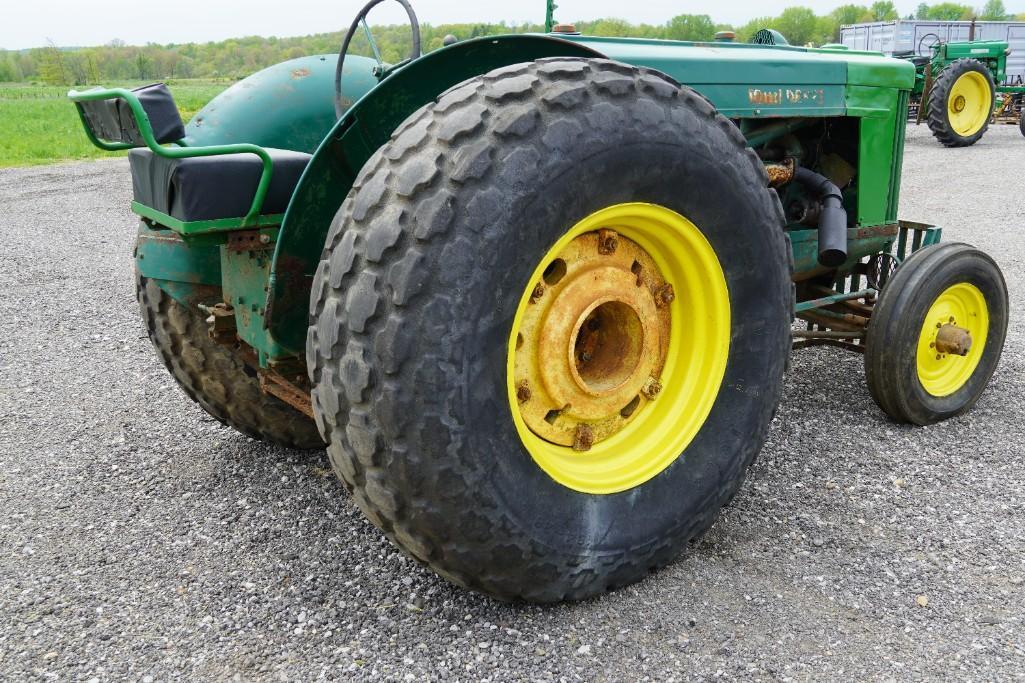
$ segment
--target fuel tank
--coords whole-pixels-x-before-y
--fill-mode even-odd
[[[237,143],[250,143],[268,147],[313,153],[336,122],[333,81],[337,57],[333,55],[319,55],[285,61],[253,74],[224,91],[198,112],[186,127],[186,143],[191,146]],[[373,72],[376,62],[368,57],[346,56],[342,81],[343,103],[348,108],[379,83]]]

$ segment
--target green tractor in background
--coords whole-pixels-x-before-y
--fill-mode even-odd
[[[1022,114],[1025,85],[1004,85],[1009,47],[1006,41],[985,41],[943,42],[934,33],[922,37],[919,47],[931,49],[931,57],[914,55],[895,55],[913,62],[917,68],[910,112],[917,124],[925,120],[936,138],[946,147],[963,147],[972,145],[983,137],[992,119],[1018,124],[1025,137],[1025,119]],[[934,41],[926,45],[931,37]]]
[[[869,393],[892,420],[926,425],[964,413],[980,398],[1001,356],[1008,318],[1007,288],[994,259],[968,245],[940,243],[940,227],[897,219],[908,102],[917,82],[912,64],[873,53],[732,42],[698,43],[584,36],[551,20],[548,34],[496,36],[459,42],[420,55],[418,20],[405,0],[414,38],[410,58],[396,65],[345,54],[354,35],[365,30],[372,0],[352,23],[340,55],[301,58],[260,71],[221,94],[184,126],[166,86],[70,92],[92,142],[107,150],[128,150],[139,230],[135,257],[141,314],[159,356],[186,393],[217,419],[253,437],[292,447],[327,448],[334,469],[367,517],[408,554],[459,585],[501,598],[546,602],[591,596],[641,579],[706,531],[733,496],[767,437],[791,349],[828,345],[864,354]]]

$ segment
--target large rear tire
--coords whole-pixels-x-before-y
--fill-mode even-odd
[[[761,164],[736,127],[696,93],[650,71],[604,60],[558,58],[502,68],[457,86],[413,115],[366,165],[335,219],[313,285],[308,343],[314,407],[335,469],[368,517],[407,552],[457,584],[502,598],[547,602],[583,598],[642,579],[703,533],[738,489],[763,440],[779,400],[793,303],[782,209]],[[535,409],[533,403],[556,398],[571,391],[581,402]]]
[[[936,79],[929,95],[928,126],[938,140],[946,147],[963,147],[975,144],[986,132],[992,115],[995,99],[995,84],[992,74],[983,63],[973,59],[958,59],[949,64]]]
[[[184,392],[217,420],[253,438],[296,449],[317,449],[325,447],[314,421],[278,399],[263,392],[255,371],[234,354],[210,338],[203,317],[181,305],[161,289],[153,280],[137,276],[137,295],[147,332],[162,362]]]

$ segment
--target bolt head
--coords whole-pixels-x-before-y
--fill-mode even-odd
[[[520,382],[517,388],[517,399],[521,404],[529,401],[532,395],[527,381],[525,380]]]
[[[542,298],[545,292],[545,286],[541,283],[537,283],[534,288],[531,294],[530,299],[530,303],[535,303]]]
[[[663,307],[672,303],[675,299],[675,292],[673,287],[671,284],[667,283],[659,287],[655,294],[655,302],[658,307]]]
[[[641,393],[649,400],[654,400],[663,389],[661,382],[654,378],[649,378],[642,389]]]
[[[594,436],[592,428],[586,424],[578,424],[574,439],[573,449],[577,451],[585,451],[590,450],[594,443]]]
[[[604,255],[611,255],[615,253],[618,247],[618,233],[610,229],[601,229],[598,234],[598,253]]]

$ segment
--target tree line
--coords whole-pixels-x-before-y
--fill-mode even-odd
[[[276,63],[304,55],[336,53],[342,38],[342,33],[327,33],[290,38],[248,37],[215,42],[135,46],[116,40],[100,47],[64,48],[53,45],[22,51],[0,51],[0,82],[40,82],[57,85],[99,84],[135,80],[214,79],[235,80]],[[805,7],[789,7],[776,16],[758,17],[738,27],[714,22],[707,14],[681,14],[662,24],[634,24],[622,19],[609,18],[576,23],[577,29],[589,35],[704,41],[712,40],[717,31],[734,30],[739,41],[747,41],[761,28],[776,29],[794,45],[819,45],[839,41],[840,26],[870,21],[888,21],[901,18],[892,1],[881,0],[869,5],[845,4],[822,16]],[[423,50],[436,50],[450,34],[462,39],[505,33],[543,32],[543,24],[511,24],[501,23],[422,25]],[[1025,20],[1025,14],[1008,14],[1002,0],[988,0],[981,9],[955,3],[920,4],[911,18],[937,20]],[[394,63],[408,56],[411,32],[407,25],[376,26],[372,30],[383,60]],[[354,54],[372,55],[370,47],[361,32],[353,43]]]

